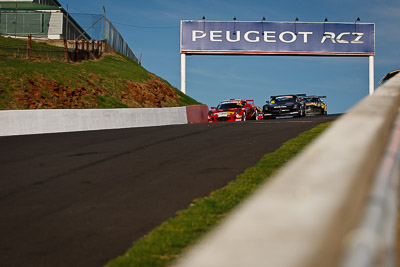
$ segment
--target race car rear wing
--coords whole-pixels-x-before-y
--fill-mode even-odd
[[[285,96],[300,96],[298,97],[302,96],[306,96],[306,94],[287,94],[285,95],[280,95],[270,96],[270,98],[273,98]]]
[[[310,98],[328,98],[326,96],[322,96],[312,95],[307,95],[303,98],[307,97]]]

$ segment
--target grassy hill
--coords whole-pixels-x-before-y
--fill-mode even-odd
[[[0,37],[0,110],[17,109],[60,108],[126,108],[155,107],[168,107],[201,104],[185,95],[162,79],[146,70],[134,61],[118,54],[109,54],[98,60],[91,60],[80,63],[67,63],[50,55],[45,55],[40,59],[29,60],[17,57],[27,53],[20,50],[3,49],[10,47],[26,47],[26,41]],[[43,47],[48,51],[50,46],[45,44],[34,43],[37,48]]]

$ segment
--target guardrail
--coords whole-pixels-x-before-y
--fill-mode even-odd
[[[236,210],[218,227],[192,248],[175,266],[181,267],[244,266],[302,267],[319,266],[327,267],[334,266],[395,266],[395,253],[397,217],[397,196],[399,173],[399,129],[397,117],[400,105],[400,74],[379,88],[373,95],[364,99],[336,122],[321,136],[277,174]]]
[[[0,111],[0,136],[52,133],[80,131],[99,130],[138,127],[160,126],[165,125],[194,123],[207,122],[208,106],[204,105],[193,105],[195,106],[163,108],[130,108],[108,109],[51,109],[29,110],[6,110]]]

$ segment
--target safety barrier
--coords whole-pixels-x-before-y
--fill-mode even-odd
[[[202,117],[207,117],[208,106],[195,106],[193,107],[150,108],[124,109],[53,109],[29,110],[8,110],[0,111],[0,136],[51,133],[79,131],[98,130],[138,127],[143,127],[202,122]],[[187,110],[201,110],[194,114]]]
[[[188,123],[204,123],[208,122],[208,110],[209,112],[208,106],[204,105],[190,105],[192,106],[187,106],[186,109]]]
[[[322,266],[326,267],[337,266],[394,266],[396,237],[399,166],[400,119],[396,120],[400,105],[400,74],[379,88],[373,95],[364,99],[336,122],[304,151],[279,172],[227,218],[223,223],[192,248],[175,266],[181,267],[214,266],[250,266],[299,267]]]

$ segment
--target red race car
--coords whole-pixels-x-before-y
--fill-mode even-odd
[[[209,122],[214,122],[235,121],[244,121],[252,119],[255,120],[259,120],[262,116],[262,112],[261,108],[255,105],[253,100],[232,99],[226,100],[219,103],[218,107],[211,107],[208,117]]]

